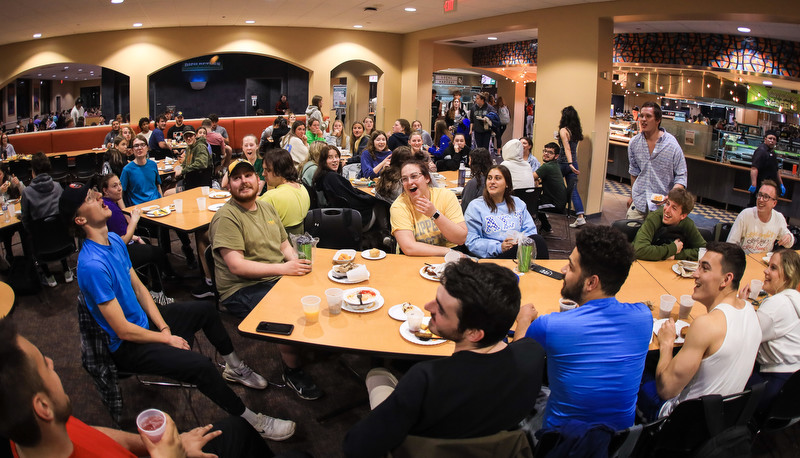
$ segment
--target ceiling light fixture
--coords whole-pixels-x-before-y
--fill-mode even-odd
[[[253,20],[246,20],[245,23],[248,24],[253,24],[256,22]]]
[[[42,34],[40,33],[35,33],[34,35],[33,33],[33,38],[41,38],[42,36]]]
[[[416,8],[411,7],[407,7],[403,9],[407,12],[415,12],[417,11]]]
[[[111,0],[111,3],[114,4],[120,4],[124,2],[124,0]]]
[[[356,24],[358,25],[355,25],[352,27],[357,28],[363,28],[363,25]]]
[[[133,27],[142,27],[143,24],[138,22],[136,23],[135,24],[134,22]]]
[[[498,37],[491,36],[486,38],[489,40],[494,41],[498,40]]]
[[[764,80],[763,83],[766,86],[771,86],[773,85],[772,81]]]
[[[741,26],[743,27],[738,27],[737,30],[742,33],[750,33],[751,31],[751,29],[747,27],[745,27]]]

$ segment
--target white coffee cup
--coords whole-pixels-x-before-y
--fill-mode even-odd
[[[578,305],[575,301],[561,297],[559,300],[560,312],[564,312],[576,308]]]

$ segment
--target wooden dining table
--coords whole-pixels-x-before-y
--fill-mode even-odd
[[[451,355],[455,345],[450,341],[436,345],[422,345],[404,340],[399,331],[401,323],[388,315],[388,308],[408,301],[424,310],[424,305],[435,298],[440,283],[423,278],[419,271],[428,263],[443,263],[443,257],[414,257],[391,254],[380,260],[366,260],[358,253],[355,261],[366,266],[370,273],[369,280],[353,285],[340,284],[328,278],[335,250],[316,249],[311,273],[304,276],[284,276],[239,325],[239,332],[244,336],[276,342],[395,358],[422,359]],[[331,316],[326,307],[325,290],[329,288],[345,289],[365,286],[378,289],[385,302],[380,309],[366,313],[343,312]],[[521,274],[519,283],[523,303],[532,302],[540,314],[559,312],[558,300],[563,282],[535,272]],[[658,313],[657,307],[659,296],[667,292],[642,265],[634,262],[626,282],[616,296],[620,301],[631,302],[648,301],[656,306],[654,313]],[[315,295],[321,298],[321,310],[318,323],[306,323],[300,300],[305,295]],[[293,324],[295,330],[288,336],[260,333],[255,330],[261,321]],[[560,271],[567,261],[563,260],[535,260],[538,264],[555,271]],[[511,260],[482,260],[479,262],[493,262],[512,269],[516,266]]]
[[[0,282],[0,319],[10,314],[15,304],[15,294],[12,288],[8,284],[4,282]]]
[[[229,198],[212,198],[211,194],[222,191],[211,189],[208,196],[203,196],[202,189],[199,187],[136,205],[129,206],[121,209],[128,214],[135,206],[143,210],[141,214],[142,218],[162,226],[177,230],[189,232],[204,229],[210,224],[215,212],[208,209],[209,206],[226,202]],[[183,211],[179,214],[173,209],[170,214],[162,217],[148,216],[143,209],[156,206],[160,208],[173,205],[176,199],[181,199],[183,203]],[[206,197],[206,204],[204,208],[198,208],[197,197]]]

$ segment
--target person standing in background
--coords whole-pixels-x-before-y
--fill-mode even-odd
[[[559,141],[562,153],[559,155],[558,159],[562,174],[566,180],[568,192],[568,199],[572,199],[573,206],[577,216],[577,220],[569,225],[574,228],[587,224],[584,217],[584,210],[581,198],[577,189],[578,178],[579,172],[578,167],[577,150],[579,141],[583,140],[582,128],[577,111],[572,106],[568,106],[562,109],[561,118],[559,125]]]
[[[285,112],[290,109],[290,108],[286,94],[282,94],[279,101],[276,103],[275,110],[275,114],[280,115],[285,115]]]
[[[781,196],[785,195],[786,190],[779,172],[779,167],[775,151],[779,135],[777,131],[773,130],[768,130],[763,141],[754,152],[752,158],[750,173],[751,184],[749,188],[750,196],[748,207],[752,207],[756,205],[756,192],[765,179],[769,179],[777,183]]]

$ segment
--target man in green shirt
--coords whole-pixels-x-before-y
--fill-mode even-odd
[[[283,275],[305,275],[311,271],[311,261],[299,259],[288,238],[287,234],[275,209],[267,201],[258,201],[259,179],[252,164],[248,160],[232,161],[228,168],[229,174],[228,187],[232,197],[213,217],[209,229],[213,250],[217,289],[220,295],[220,303],[236,316],[243,319],[260,302]],[[289,345],[277,345],[283,361],[283,379],[302,399],[313,400],[322,396],[322,392],[300,366],[300,356],[297,348]],[[277,308],[286,304],[272,304]]]
[[[542,192],[539,203],[541,210],[544,205],[543,211],[539,211],[537,216],[541,223],[540,233],[544,234],[552,232],[552,228],[544,211],[551,210],[557,211],[560,209],[564,209],[566,205],[567,193],[564,179],[559,167],[557,159],[560,149],[557,143],[551,142],[545,145],[543,152],[543,158],[544,162],[537,170],[533,172],[535,180],[541,180]]]
[[[683,188],[677,187],[671,190],[662,208],[648,214],[642,226],[637,233],[633,243],[635,254],[637,259],[652,261],[671,259],[697,261],[699,248],[705,247],[706,242],[691,219],[687,218],[694,205],[694,196]]]

